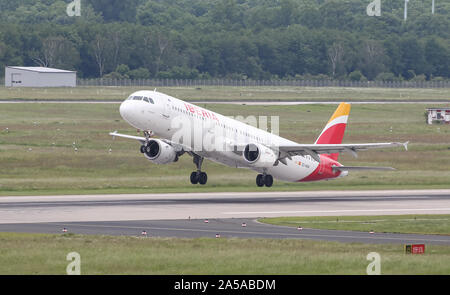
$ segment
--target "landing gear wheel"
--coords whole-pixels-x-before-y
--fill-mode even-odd
[[[258,174],[256,178],[256,183],[258,187],[260,187],[264,186],[264,178],[262,174]]]
[[[273,177],[270,175],[265,175],[264,179],[264,183],[266,186],[267,187],[271,187],[273,184]]]
[[[197,174],[197,172],[193,171],[195,172],[192,172],[190,176],[190,180],[192,184],[197,184],[199,182],[199,178]]]
[[[267,187],[271,187],[273,184],[273,178],[271,175],[265,174],[267,175],[262,174],[258,174],[256,178],[256,183],[258,187],[261,187],[265,185]]]
[[[197,169],[198,170],[191,173],[190,180],[192,184],[196,184],[198,183],[202,185],[206,184],[207,180],[207,175],[206,173],[201,171],[201,167],[203,162],[203,157],[197,156],[199,155],[194,154],[193,157],[193,163],[196,165]]]
[[[144,153],[145,151],[145,145],[141,145],[140,150],[141,153]]]
[[[207,180],[207,174],[204,172],[200,172],[198,176],[198,180],[199,184],[203,185],[206,184]]]

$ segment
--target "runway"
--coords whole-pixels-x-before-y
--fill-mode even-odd
[[[450,190],[351,191],[285,192],[268,192],[196,193],[105,195],[1,197],[0,198],[0,224],[11,223],[106,221],[145,220],[160,220],[220,218],[248,218],[286,216],[319,216],[354,215],[411,214],[450,214]]]
[[[376,234],[305,229],[300,232],[295,228],[280,227],[262,224],[255,221],[259,217],[292,216],[320,216],[410,214],[450,214],[450,190],[425,190],[411,191],[345,191],[220,193],[164,194],[52,196],[6,197],[0,197],[0,231],[58,233],[65,227],[71,232],[87,234],[138,235],[144,230],[151,236],[176,237],[213,237],[217,234],[223,237],[295,238],[367,243],[384,243],[388,242],[401,243],[412,241],[442,244],[450,244],[450,237],[440,236]],[[242,228],[242,222],[248,226]]]

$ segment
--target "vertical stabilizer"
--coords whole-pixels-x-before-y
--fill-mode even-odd
[[[343,139],[347,122],[351,107],[351,105],[347,103],[341,103],[336,110],[319,136],[314,144],[341,144]],[[330,158],[337,160],[339,154],[331,154]]]

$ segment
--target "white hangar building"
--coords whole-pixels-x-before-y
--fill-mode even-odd
[[[58,69],[43,67],[27,67],[7,66],[5,69],[5,86],[8,87],[76,87],[76,72]]]

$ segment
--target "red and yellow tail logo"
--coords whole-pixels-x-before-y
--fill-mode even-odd
[[[344,135],[347,122],[351,107],[351,105],[347,103],[341,103],[336,110],[319,136],[314,144],[341,144]],[[338,154],[331,154],[330,157],[336,161],[338,157]]]

